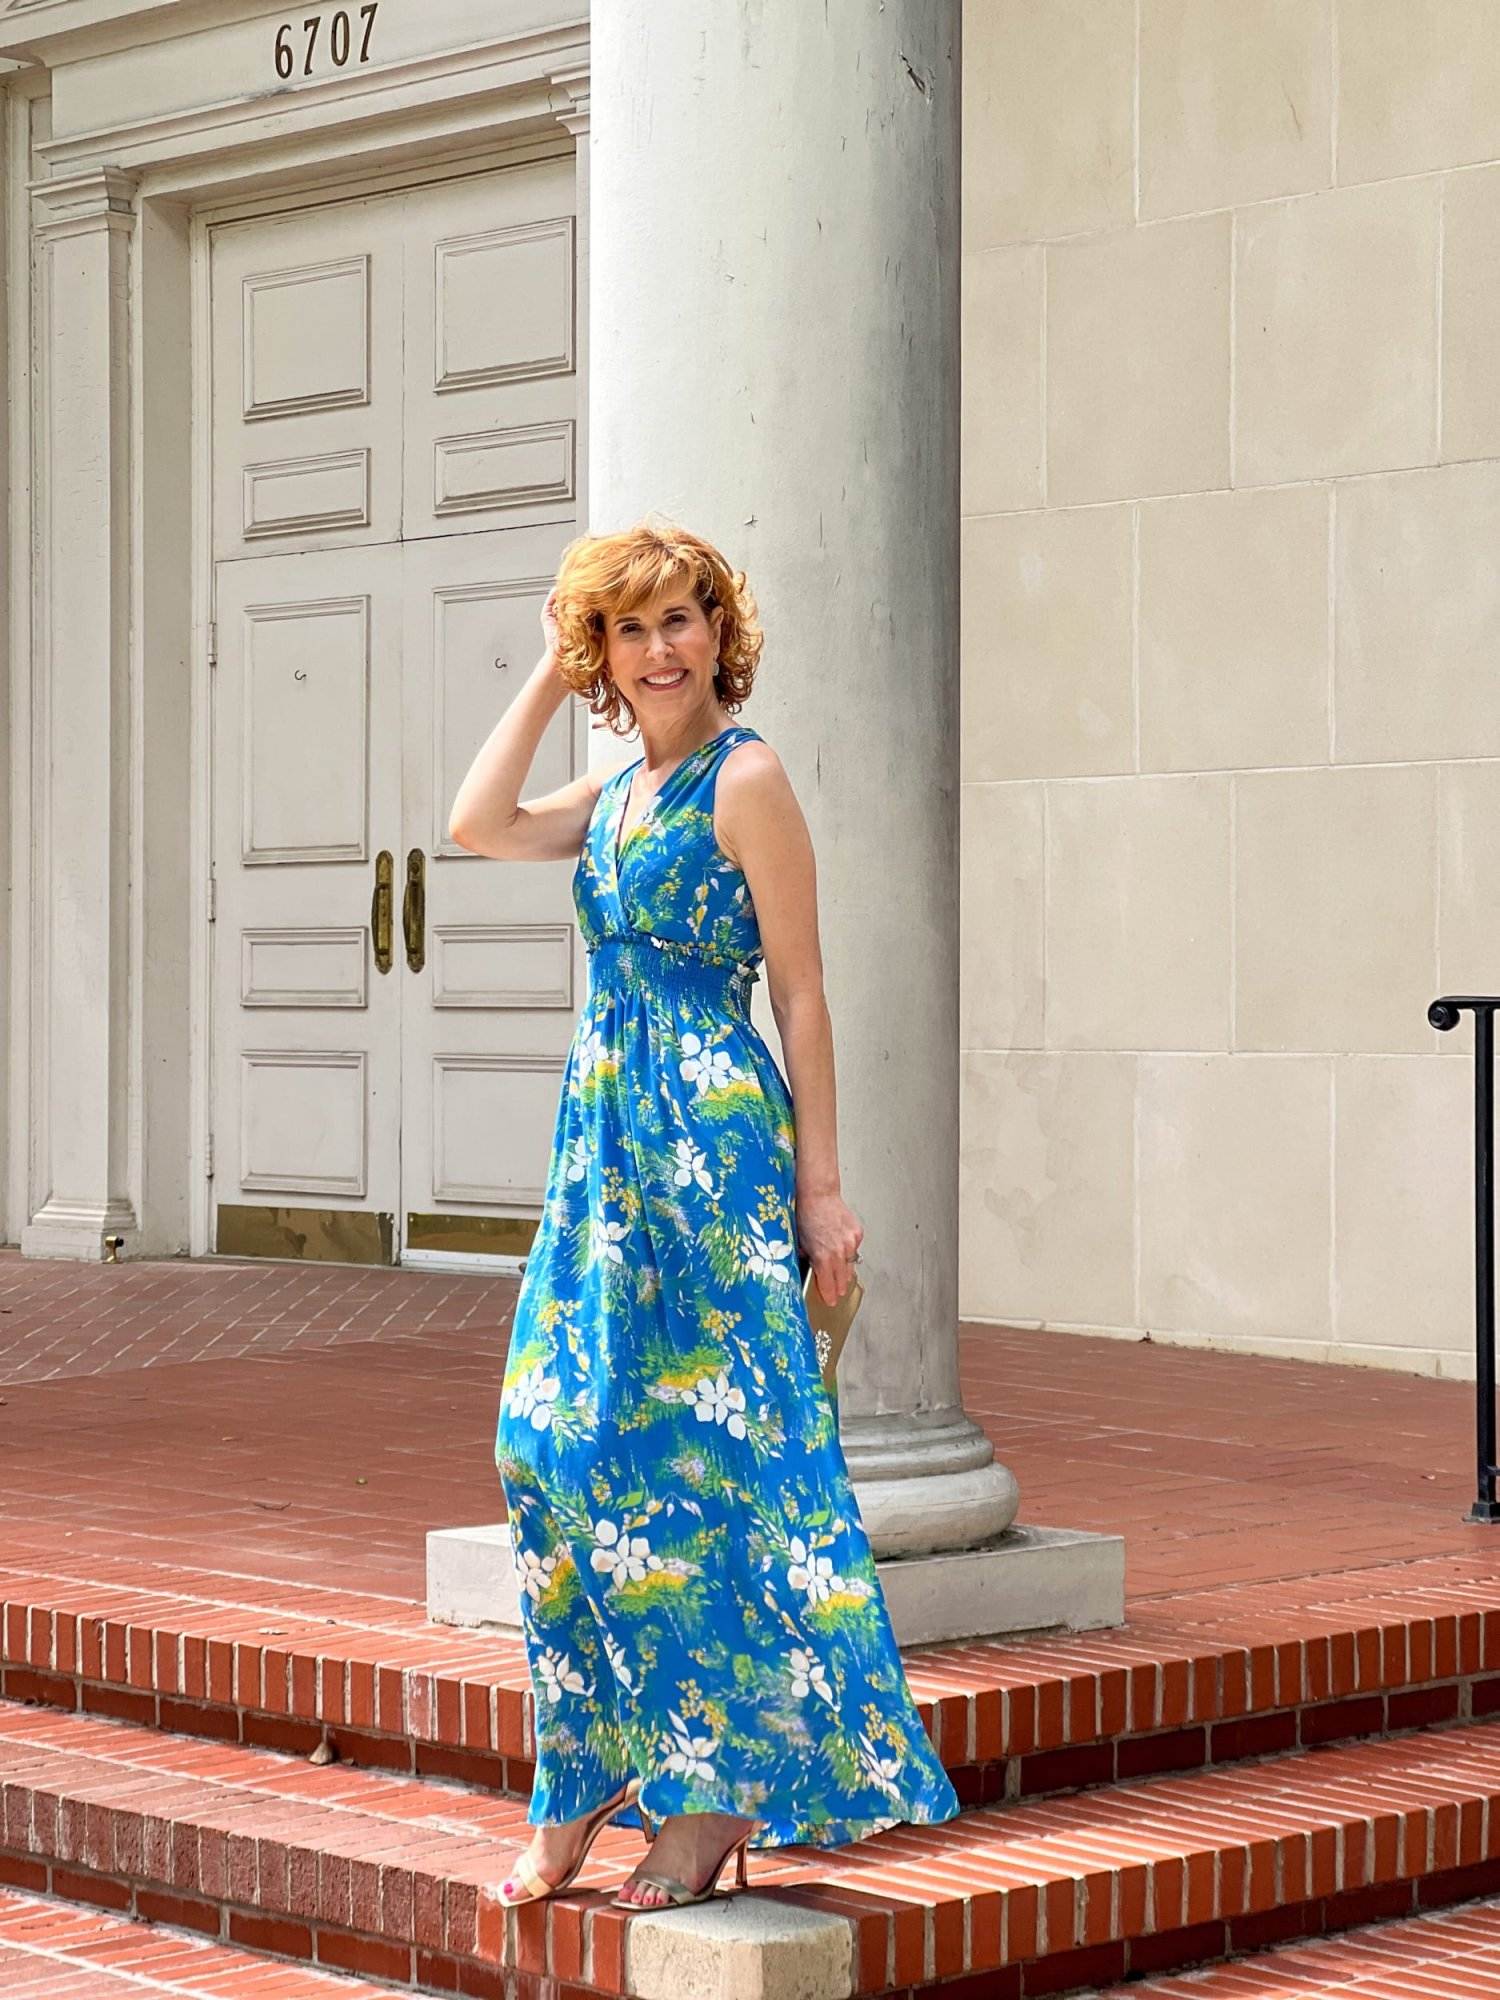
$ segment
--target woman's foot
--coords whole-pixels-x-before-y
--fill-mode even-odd
[[[671,1816],[662,1822],[640,1868],[670,1875],[696,1891],[704,1885],[710,1872],[744,1832],[760,1822],[747,1818],[712,1812],[695,1812]],[[671,1906],[672,1898],[658,1884],[640,1880],[634,1872],[618,1892],[618,1899],[640,1908]]]
[[[555,1884],[565,1879],[601,1826],[601,1811],[597,1809],[565,1822],[543,1824],[536,1827],[531,1843],[523,1856],[549,1884]],[[527,1899],[529,1883],[521,1877],[519,1864],[501,1884],[501,1899]],[[612,1810],[620,1810],[626,1801],[623,1787],[613,1802]]]

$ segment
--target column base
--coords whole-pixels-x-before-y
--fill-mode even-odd
[[[864,1525],[876,1559],[965,1550],[987,1543],[1013,1525],[1019,1506],[1019,1491],[1012,1473],[996,1459],[989,1437],[958,1407],[917,1414],[841,1417],[840,1441]]]
[[[1019,1489],[1009,1469],[992,1458],[988,1464],[954,1474],[924,1471],[910,1477],[864,1478],[856,1458],[851,1457],[849,1464],[858,1509],[876,1560],[963,1552],[991,1542],[1013,1525],[1019,1506]]]
[[[108,1237],[121,1238],[116,1253],[121,1260],[132,1255],[139,1237],[139,1224],[129,1201],[98,1203],[51,1200],[20,1231],[20,1248],[23,1256],[97,1262],[109,1260]]]
[[[877,1559],[876,1569],[898,1643],[901,1647],[1056,1630],[1093,1630],[1124,1622],[1124,1543],[1122,1537],[1034,1527],[1010,1527],[985,1543],[960,1550]],[[494,1631],[519,1640],[522,1628],[508,1523],[429,1531],[427,1538],[427,1615],[434,1622]]]

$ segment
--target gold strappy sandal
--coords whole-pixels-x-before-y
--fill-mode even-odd
[[[507,1896],[504,1881],[495,1886],[494,1899],[505,1907],[515,1907],[533,1901],[546,1899],[567,1889],[579,1873],[597,1834],[614,1814],[637,1802],[642,1780],[637,1777],[631,1779],[622,1792],[598,1807],[585,1818],[586,1831],[578,1853],[567,1873],[557,1882],[548,1882],[523,1850],[505,1880],[519,1882],[527,1893]],[[646,1824],[643,1812],[642,1825]]]
[[[736,1858],[735,1886],[727,1894],[748,1888],[747,1857],[748,1843],[755,1829],[753,1824],[726,1849],[714,1866],[706,1883],[701,1889],[694,1890],[677,1878],[645,1868],[637,1868],[631,1880],[649,1883],[665,1891],[670,1901],[660,1904],[642,1904],[616,1895],[609,1906],[633,1913],[692,1905],[714,1899],[718,1894],[718,1879],[731,1854]],[[640,1817],[649,1837],[654,1840],[657,1830],[651,1818],[637,1800]]]

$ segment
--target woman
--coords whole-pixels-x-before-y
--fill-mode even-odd
[[[940,1822],[961,1809],[913,1706],[854,1496],[796,1276],[799,1243],[830,1305],[848,1288],[863,1232],[839,1185],[832,1033],[823,993],[812,843],[782,762],[754,730],[729,720],[749,695],[763,640],[747,583],[711,545],[671,523],[572,542],[542,612],[546,651],[465,776],[451,813],[451,836],[472,851],[504,860],[577,859],[572,887],[590,978],[563,1078],[542,1217],[524,1270],[502,1391],[495,1452],[512,1531],[536,1719],[536,1776],[528,1818],[540,1830],[499,1894],[505,1903],[534,1900],[568,1886],[605,1821],[657,1829],[649,1853],[618,1899],[630,1909],[704,1900],[732,1852],[744,1887],[746,1846],[838,1845],[903,1821]],[[541,735],[571,689],[616,730],[624,712],[640,727],[643,756],[522,803],[519,796]],[[750,990],[763,960],[791,1089],[749,1016]]]

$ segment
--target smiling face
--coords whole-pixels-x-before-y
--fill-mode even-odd
[[[719,657],[719,636],[724,614],[720,606],[706,616],[690,585],[684,582],[629,610],[607,615],[605,638],[606,661],[619,693],[647,731],[659,724],[669,736],[700,712],[708,717],[717,710],[714,683]]]

